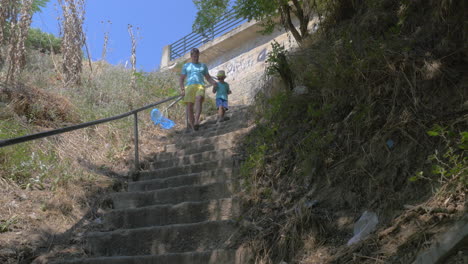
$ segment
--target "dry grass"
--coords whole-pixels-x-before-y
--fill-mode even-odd
[[[107,49],[109,38],[109,31],[105,31],[104,36],[104,40],[103,47],[101,55],[101,60],[105,61],[107,56]],[[107,22],[110,26],[112,24],[111,21],[108,20]],[[105,22],[101,21],[102,24]]]
[[[8,68],[6,78],[6,82],[9,84],[14,84],[17,80],[20,74],[26,63],[25,58],[25,43],[29,29],[29,27],[32,21],[32,8],[33,0],[27,0],[21,5],[20,16],[19,22],[10,21],[10,34],[9,45],[6,60],[6,64]]]
[[[85,43],[85,36],[82,28],[85,17],[84,0],[60,0],[59,3],[62,8],[63,13],[62,38],[62,49],[63,61],[62,67],[65,85],[70,84],[81,84],[82,60],[82,48]]]
[[[44,127],[53,127],[62,126],[65,124],[75,123],[79,122],[79,118],[73,105],[67,98],[35,87],[26,87],[23,85],[17,84],[13,89],[9,88],[3,88],[0,92],[7,95],[7,101],[9,101],[9,108],[13,110],[16,115],[24,116],[30,123]]]
[[[136,77],[137,79],[136,72],[136,54],[137,40],[134,33],[133,26],[129,24],[127,29],[131,40],[131,55],[130,60],[132,72],[131,82],[131,86],[134,91],[136,87]],[[138,27],[136,28],[137,32],[137,37],[139,28]]]
[[[5,28],[7,24],[8,19],[10,19],[11,15],[11,0],[1,0],[0,3],[0,43],[3,45],[5,38]],[[0,57],[2,60],[3,58],[4,57]],[[4,55],[2,54],[0,53],[0,55]]]

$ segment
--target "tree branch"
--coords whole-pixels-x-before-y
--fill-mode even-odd
[[[291,17],[291,9],[289,5],[287,4],[282,4],[280,8],[281,18],[282,22],[286,29],[290,31],[295,39],[300,44],[302,40],[302,36],[301,35],[297,30],[292,22]]]
[[[301,38],[304,39],[308,34],[308,25],[310,17],[310,8],[307,8],[309,5],[309,1],[308,0],[304,0],[303,3],[304,3],[304,7],[308,9],[306,14],[305,15],[304,10],[298,0],[292,0],[293,3],[295,7],[295,9],[294,13],[299,20],[300,24],[299,26],[300,30]]]
[[[293,9],[294,14],[299,18],[300,21],[304,16],[303,10],[298,0],[292,0],[293,3],[295,7],[295,9]]]

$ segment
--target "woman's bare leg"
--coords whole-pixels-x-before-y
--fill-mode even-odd
[[[196,96],[195,105],[195,120],[194,124],[197,125],[199,125],[200,121],[200,117],[202,109],[202,105],[204,100],[204,97],[202,96]]]
[[[194,111],[193,113],[194,104],[192,103],[187,103],[186,106],[186,112],[188,116],[188,127],[193,130],[194,128]]]

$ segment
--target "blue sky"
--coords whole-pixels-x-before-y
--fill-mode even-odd
[[[127,28],[128,23],[139,28],[139,37],[137,47],[137,69],[149,72],[159,68],[163,47],[176,41],[192,31],[192,26],[197,10],[192,0],[87,0],[84,29],[92,59],[96,60],[101,58],[105,32],[109,32],[109,39],[107,53],[107,61],[112,64],[124,64],[131,57],[131,40]],[[62,13],[57,0],[51,0],[41,13],[36,13],[33,18],[32,27],[39,28],[44,31],[58,36],[58,23],[56,17]]]

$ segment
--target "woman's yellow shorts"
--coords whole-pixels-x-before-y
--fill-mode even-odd
[[[186,103],[195,103],[196,96],[200,96],[204,97],[205,95],[205,88],[203,85],[199,84],[193,84],[185,87],[185,95],[183,99],[183,102]]]

